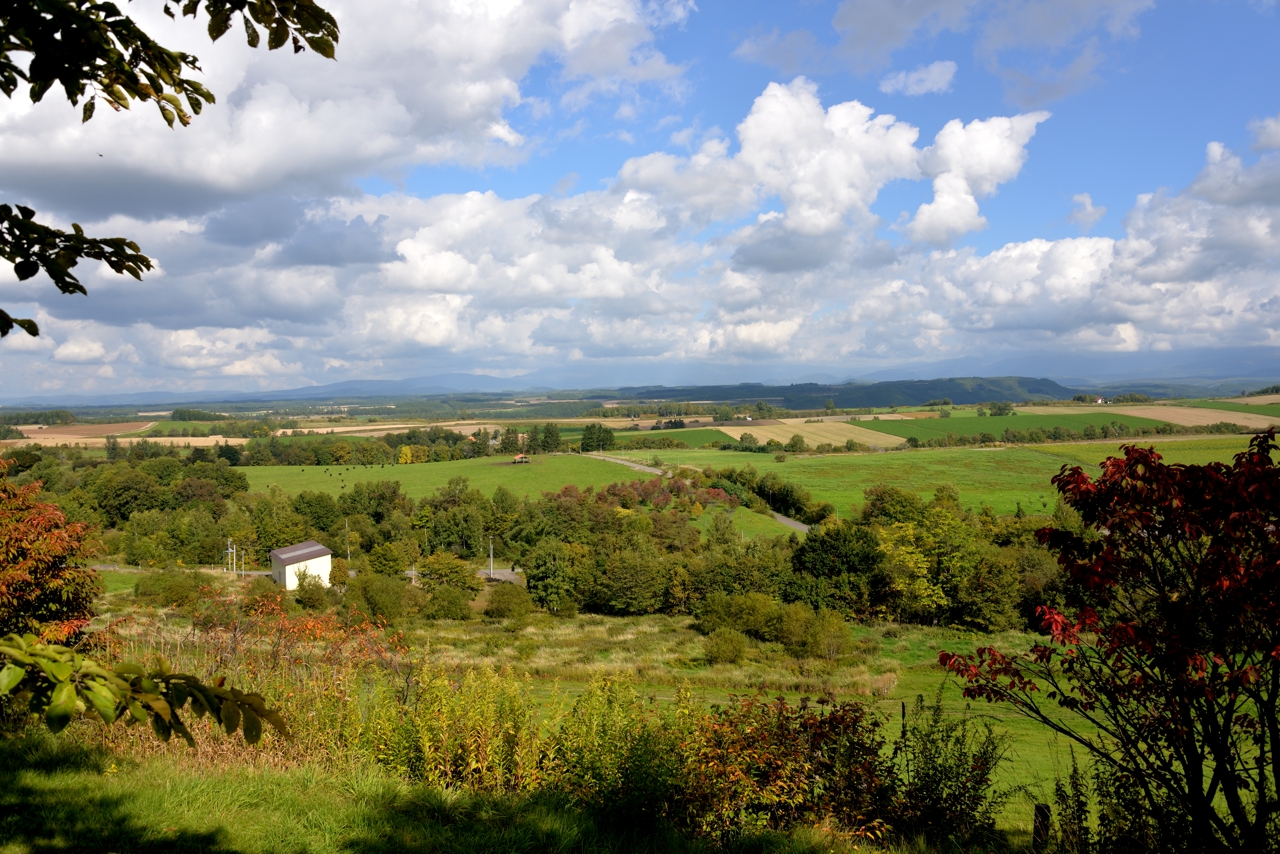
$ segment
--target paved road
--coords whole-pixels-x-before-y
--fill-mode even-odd
[[[668,475],[662,469],[641,464],[630,460],[606,456],[599,454],[594,453],[586,455],[599,459],[624,465],[635,470],[657,475],[664,476]]]
[[[773,517],[779,522],[802,533],[807,533],[811,527],[791,518],[778,513],[774,512]]]

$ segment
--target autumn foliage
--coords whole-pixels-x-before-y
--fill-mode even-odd
[[[0,635],[32,633],[47,642],[62,642],[78,633],[92,617],[92,603],[99,590],[97,575],[93,570],[75,565],[83,557],[87,527],[82,524],[69,524],[57,505],[36,501],[42,485],[38,482],[19,487],[4,476],[8,463],[0,459]]]
[[[1058,490],[1087,526],[1082,534],[1049,528],[1038,532],[1068,574],[1073,606],[1069,614],[1047,606],[1038,610],[1051,641],[1019,656],[984,647],[974,657],[941,653],[940,662],[966,680],[965,696],[1007,703],[1085,747],[1142,804],[1124,830],[1144,846],[1162,850],[1266,852],[1280,847],[1280,750],[1280,478],[1273,432],[1257,436],[1233,464],[1167,465],[1153,449],[1125,446],[1123,458],[1109,458],[1096,478],[1066,466],[1053,480]]]

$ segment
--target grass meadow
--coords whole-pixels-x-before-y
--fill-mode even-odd
[[[505,456],[407,465],[303,467],[273,466],[240,468],[248,476],[251,491],[266,491],[270,485],[278,485],[291,495],[306,490],[327,492],[336,496],[356,482],[368,481],[397,480],[406,494],[416,500],[429,495],[455,477],[467,477],[473,487],[489,495],[499,486],[504,486],[518,496],[536,497],[546,491],[555,491],[568,484],[599,487],[618,481],[626,481],[651,476],[608,461],[577,455],[535,455],[528,464],[515,465]]]
[[[859,426],[903,439],[913,436],[923,441],[932,438],[944,438],[948,433],[968,435],[987,432],[999,438],[1006,429],[1025,431],[1033,429],[1048,430],[1058,426],[1079,432],[1089,425],[1098,426],[1116,421],[1131,427],[1157,427],[1160,421],[1112,412],[1099,412],[1095,414],[1048,414],[977,417],[975,410],[957,410],[953,417],[903,420],[884,420],[873,422],[859,422]]]
[[[887,453],[825,455],[787,455],[784,462],[775,461],[774,455],[728,451],[691,451],[680,454],[680,464],[697,467],[741,467],[750,464],[763,473],[773,470],[786,479],[804,485],[818,501],[831,501],[843,514],[863,503],[865,488],[881,484],[906,489],[928,499],[939,485],[949,484],[958,488],[963,506],[976,510],[985,504],[998,514],[1014,513],[1020,503],[1028,512],[1041,512],[1054,506],[1055,496],[1050,480],[1063,465],[1096,466],[1109,455],[1118,454],[1122,441],[1008,447],[927,449]],[[1170,462],[1199,463],[1229,460],[1248,446],[1247,436],[1151,442]],[[655,452],[633,451],[616,455],[640,461],[651,460]],[[675,456],[656,452],[665,462],[676,463]]]
[[[308,761],[307,747],[318,724],[343,739],[342,701],[318,704],[315,692],[328,690],[296,664],[277,669],[260,665],[231,667],[232,684],[254,684],[282,711],[300,742],[287,745],[269,733],[262,748],[249,749],[201,726],[195,754],[178,744],[159,746],[143,735],[112,739],[116,754],[94,754],[96,724],[85,722],[79,732],[61,738],[63,753],[41,757],[39,744],[11,760],[1,774],[0,854],[49,850],[90,851],[94,821],[112,828],[111,838],[129,842],[117,851],[391,851],[367,844],[399,825],[405,851],[528,850],[699,850],[693,843],[673,839],[606,842],[609,834],[572,810],[519,798],[433,792],[366,765]],[[785,697],[791,702],[827,695],[870,704],[892,741],[905,705],[941,691],[947,715],[962,714],[968,704],[937,663],[938,650],[972,653],[980,644],[1024,650],[1035,637],[1019,631],[988,635],[948,628],[886,624],[849,625],[849,651],[834,660],[792,658],[781,645],[753,641],[739,664],[709,664],[695,621],[687,616],[608,617],[586,614],[564,619],[542,614],[501,621],[480,616],[488,591],[481,591],[471,621],[406,619],[399,624],[402,655],[417,667],[458,675],[480,668],[522,685],[545,723],[554,720],[593,683],[623,681],[648,703],[674,707],[682,693],[696,708],[722,705],[735,696]],[[1019,789],[1000,816],[1000,828],[1016,836],[1028,834],[1033,803],[1051,801],[1054,778],[1070,765],[1069,754],[1052,734],[995,705],[974,710],[1009,738],[1009,750],[997,784]],[[163,650],[178,668],[197,670],[199,635],[178,611],[140,607],[130,590],[138,572],[107,572],[99,622],[119,625],[140,649]],[[792,838],[766,850],[843,850],[826,839],[819,849]],[[206,574],[214,587],[237,583],[222,573]],[[14,818],[18,801],[33,818],[25,823]],[[37,765],[54,774],[23,772]]]
[[[699,448],[717,441],[724,441],[730,438],[729,434],[719,428],[696,427],[681,429],[643,431],[615,430],[615,439],[620,443],[625,443],[637,438],[670,438],[683,442],[693,449]]]

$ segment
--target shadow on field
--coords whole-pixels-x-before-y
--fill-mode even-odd
[[[667,829],[634,826],[595,818],[542,797],[495,797],[417,788],[406,795],[403,791],[379,804],[373,804],[362,818],[364,832],[344,840],[342,848],[355,854],[449,854],[501,852],[573,852],[579,854],[704,854],[712,851],[739,854],[764,854],[771,851],[804,854],[826,850],[777,835],[756,836],[744,843],[713,849]]]
[[[151,827],[139,823],[125,811],[123,798],[103,794],[100,788],[85,780],[88,774],[105,774],[110,762],[99,750],[42,739],[0,739],[0,841],[6,849],[35,853],[86,854],[236,854],[221,842],[219,833],[196,833],[185,831],[164,831],[163,817],[156,817]]]

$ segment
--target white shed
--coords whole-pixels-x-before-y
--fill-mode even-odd
[[[297,590],[299,574],[306,573],[316,578],[325,586],[329,586],[332,550],[312,540],[270,551],[272,581],[288,590]]]

